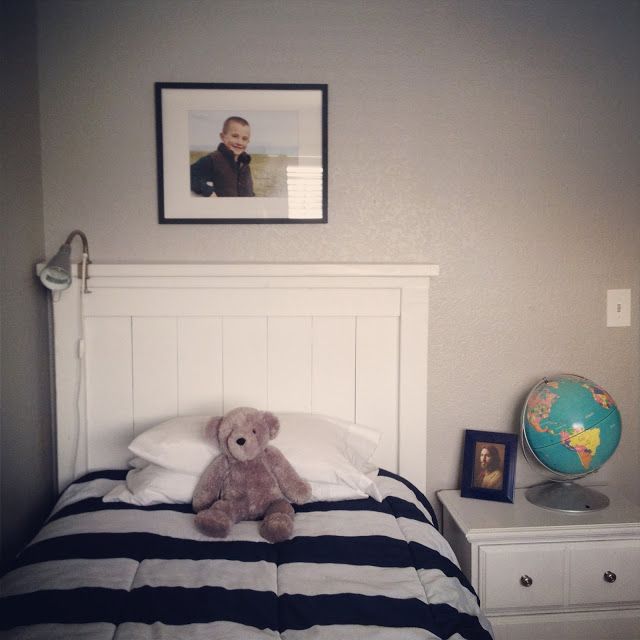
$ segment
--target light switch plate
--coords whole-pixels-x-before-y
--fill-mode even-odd
[[[607,327],[621,327],[630,326],[631,322],[631,289],[613,289],[607,291]]]

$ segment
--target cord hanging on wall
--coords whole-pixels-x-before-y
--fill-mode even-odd
[[[90,293],[87,286],[88,274],[88,264],[90,264],[88,242],[86,235],[81,230],[74,230],[68,236],[65,242],[58,251],[47,263],[40,273],[40,279],[44,286],[53,291],[63,291],[71,286],[72,279],[70,258],[71,252],[71,243],[76,235],[81,238],[83,245],[82,261],[80,267],[80,276],[82,279],[83,293]]]
[[[43,285],[52,291],[52,302],[58,301],[63,291],[70,287],[73,279],[71,269],[71,244],[76,235],[81,238],[83,247],[82,260],[79,266],[79,276],[81,280],[81,285],[79,300],[79,333],[77,357],[79,362],[76,371],[76,421],[73,448],[73,463],[74,475],[79,472],[79,457],[81,445],[81,434],[84,430],[81,426],[83,412],[81,407],[85,383],[84,354],[84,317],[83,306],[84,294],[90,293],[87,285],[88,275],[88,264],[90,264],[88,241],[86,236],[81,230],[73,230],[55,255],[51,258],[40,272],[39,277]]]

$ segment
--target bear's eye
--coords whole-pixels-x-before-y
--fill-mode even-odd
[[[254,429],[252,430],[253,434],[256,434],[256,430]]]

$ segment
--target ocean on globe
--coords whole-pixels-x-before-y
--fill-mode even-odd
[[[553,377],[545,378],[535,385],[527,399],[522,414],[522,426],[525,444],[539,463],[549,470],[563,478],[580,477],[597,470],[608,460],[617,448],[621,435],[621,418],[616,404],[609,393],[589,379],[571,374],[564,374]]]

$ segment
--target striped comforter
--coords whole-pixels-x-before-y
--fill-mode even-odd
[[[294,538],[284,543],[269,544],[258,535],[256,522],[239,522],[225,541],[208,538],[195,530],[190,505],[162,505],[139,507],[122,503],[104,503],[100,498],[125,477],[126,471],[92,472],[69,487],[63,494],[45,526],[1,580],[0,638],[129,640],[134,639],[254,639],[281,638],[289,640],[332,639],[416,639],[439,638],[490,639],[489,625],[480,613],[477,597],[458,567],[450,547],[438,531],[434,512],[424,496],[399,476],[382,471],[376,480],[385,499],[380,503],[372,499],[312,503],[297,508]]]

